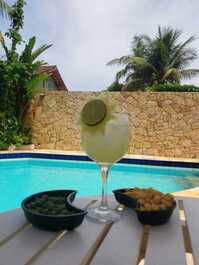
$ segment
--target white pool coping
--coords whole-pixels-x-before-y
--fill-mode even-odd
[[[128,154],[123,157],[124,158],[135,159],[152,160],[169,161],[180,162],[199,163],[199,159],[185,158],[168,157],[160,156],[139,155],[133,154]],[[77,155],[86,156],[86,153],[81,151],[73,151],[55,150],[39,149],[35,149],[33,150],[27,150],[5,151],[0,151],[0,154],[4,154],[21,153],[40,153],[49,154],[70,155]]]

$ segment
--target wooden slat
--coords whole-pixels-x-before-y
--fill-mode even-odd
[[[0,241],[0,247],[1,247],[6,244],[11,240],[18,236],[21,233],[26,230],[31,228],[32,226],[33,225],[29,223],[25,223],[25,224],[21,226],[15,231],[11,233],[5,237],[1,240]]]
[[[45,243],[41,248],[37,251],[28,259],[24,265],[31,265],[37,262],[37,261],[40,257],[42,255],[46,253],[46,249],[47,250],[52,247],[53,247],[54,243],[55,245],[57,241],[68,232],[66,231],[61,231],[52,238],[46,242]]]
[[[39,265],[53,264],[54,265],[64,265],[68,264],[73,265],[80,265],[82,261],[86,255],[89,249],[93,246],[95,242],[97,237],[102,233],[105,225],[100,223],[92,222],[86,218],[83,224],[78,228],[74,231],[70,232],[53,246],[53,248],[47,249],[45,255],[43,255],[38,259],[36,264]],[[75,202],[76,206],[82,207],[88,203],[92,198],[84,198]],[[112,204],[115,205],[115,203]]]
[[[144,265],[186,265],[186,261],[184,243],[181,226],[180,224],[178,208],[177,210],[176,208],[169,222],[166,224],[159,226],[155,226],[150,228],[149,238],[146,252],[145,261]]]
[[[42,254],[46,255],[48,248],[52,246],[52,249],[58,243],[59,237],[57,238],[61,232],[49,232],[40,230],[36,228],[30,226],[30,229],[23,229],[26,225],[27,222],[20,208],[14,211],[0,215],[0,227],[3,231],[0,235],[0,242],[4,242],[3,243],[0,248],[0,265],[9,265],[13,264],[17,265],[32,264],[38,264],[38,260],[40,260],[40,255]],[[84,206],[92,200],[89,198],[80,201],[79,206]],[[48,264],[55,264],[50,261]],[[63,263],[65,265],[65,258]],[[72,233],[71,231],[71,235],[77,232]],[[84,234],[84,239],[86,236]]]
[[[113,222],[105,224],[103,228],[97,237],[95,241],[91,246],[86,254],[81,261],[80,265],[90,265],[98,250],[101,245],[109,232],[112,227],[114,223],[115,222]]]
[[[44,231],[42,231],[33,227],[29,228],[31,229],[25,230],[19,234],[0,248],[0,264],[5,265],[24,265],[29,259],[35,253],[47,242],[56,235],[55,234],[55,233]]]
[[[4,213],[1,213],[0,216],[0,241],[1,241],[27,224],[27,222],[21,209],[18,209]]]
[[[186,221],[188,226],[189,234],[190,234],[191,242],[193,252],[194,262],[195,260],[195,265],[199,265],[199,199],[190,199],[186,198],[188,199],[183,199],[183,203],[184,207]]]
[[[69,232],[51,248],[46,250],[45,254],[43,255],[37,260],[36,265],[47,265],[45,264],[54,265],[67,265],[65,264],[73,265],[77,265],[81,264],[82,260],[86,254],[88,250],[94,243],[98,235],[102,232],[104,224],[92,223],[86,219],[83,224],[73,232]]]
[[[138,222],[134,212],[130,209],[126,209],[123,214],[121,220],[115,223],[112,227],[110,231],[98,251],[91,264],[94,265],[123,265],[121,264],[128,265],[135,265],[138,257],[139,251],[140,242],[142,235],[142,226]]]

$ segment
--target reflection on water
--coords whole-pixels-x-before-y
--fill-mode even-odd
[[[186,177],[179,179],[180,178],[176,179],[176,183],[182,187],[182,189],[189,189],[197,187],[199,187],[199,177],[195,176],[186,176]]]

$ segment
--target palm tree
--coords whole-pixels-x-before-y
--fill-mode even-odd
[[[38,57],[53,45],[49,45],[45,44],[35,49],[36,41],[36,37],[30,38],[21,54],[15,53],[14,59],[10,56],[13,52],[12,47],[10,50],[5,42],[4,35],[0,32],[0,43],[5,53],[5,57],[10,64],[17,64],[17,67],[22,69],[22,73],[24,67],[28,66],[30,72],[30,76],[24,80],[23,74],[19,79],[23,85],[18,87],[16,84],[15,91],[16,95],[15,96],[16,101],[20,107],[18,109],[18,116],[22,119],[24,119],[24,116],[28,108],[30,101],[34,95],[38,92],[38,86],[37,88],[38,83],[49,78],[48,74],[39,74],[38,71],[41,66],[46,64],[46,62],[42,60],[38,60]]]
[[[7,16],[9,12],[9,8],[10,8],[7,2],[3,0],[0,0],[0,15],[3,16]]]
[[[163,28],[159,27],[157,37],[151,38],[146,35],[135,36],[133,40],[131,50],[132,54],[115,59],[109,62],[108,65],[113,65],[117,64],[125,67],[116,74],[116,82],[123,78],[125,79],[125,90],[132,90],[143,89],[154,84],[179,83],[183,79],[190,79],[199,74],[199,69],[187,69],[191,62],[197,58],[197,52],[188,46],[196,39],[193,35],[184,42],[180,42],[179,39],[182,33],[181,31],[173,29],[169,27]]]
[[[22,53],[19,58],[19,62],[23,64],[27,64],[31,65],[31,66],[34,71],[34,73],[29,81],[27,85],[27,95],[30,100],[38,91],[37,84],[41,81],[48,79],[49,76],[46,74],[39,74],[38,71],[40,67],[47,64],[45,61],[36,59],[44,52],[52,46],[51,44],[49,45],[45,44],[41,46],[38,48],[34,49],[36,44],[36,38],[35,36],[31,38],[30,38],[28,42],[25,47],[24,51]]]

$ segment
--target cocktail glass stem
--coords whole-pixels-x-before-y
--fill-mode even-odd
[[[100,207],[103,209],[107,209],[108,207],[107,192],[107,180],[110,167],[110,166],[103,165],[99,166],[101,167],[101,171],[102,183],[102,192],[101,203]]]
[[[101,170],[102,184],[102,192],[100,205],[95,208],[92,208],[88,209],[88,213],[87,215],[89,218],[97,220],[101,222],[112,222],[120,219],[120,214],[114,210],[111,209],[108,204],[107,189],[107,183],[108,175],[110,168],[112,164],[107,163],[105,164],[99,164]]]

